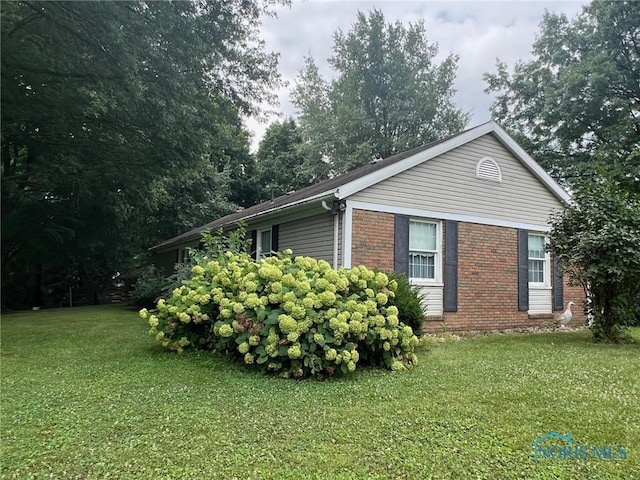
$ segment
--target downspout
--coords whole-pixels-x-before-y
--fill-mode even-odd
[[[338,269],[339,243],[339,219],[341,211],[345,208],[339,201],[335,200],[330,208],[327,204],[323,199],[322,203],[322,207],[330,213],[334,218],[333,248],[333,268]]]
[[[340,216],[337,212],[334,216],[334,232],[333,265],[333,269],[336,270],[338,269],[338,265],[339,243],[339,218]]]

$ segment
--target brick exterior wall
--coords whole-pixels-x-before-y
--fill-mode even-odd
[[[460,222],[459,227],[458,258],[458,312],[446,312],[434,322],[427,317],[425,324],[427,330],[440,329],[442,320],[453,330],[482,330],[520,328],[540,324],[540,319],[530,319],[528,313],[518,311],[517,274],[517,229]]]
[[[548,315],[530,315],[525,311],[518,311],[517,274],[517,229],[492,226],[460,222],[459,227],[458,258],[458,312],[445,312],[442,317],[431,319],[427,317],[424,328],[428,331],[441,330],[443,320],[453,330],[501,330],[540,326],[552,322],[562,311],[555,312]],[[584,325],[586,319],[583,312],[584,294],[581,287],[568,287],[568,278],[564,277],[564,302],[573,301],[576,305],[572,308],[573,316],[572,325]]]
[[[381,270],[390,272],[394,270],[394,238],[395,218],[394,214],[354,209],[352,220],[353,224],[352,239],[352,266],[364,265],[370,268],[377,268]]]
[[[460,222],[458,236],[458,312],[446,312],[441,316],[425,318],[425,331],[440,331],[444,321],[452,331],[515,329],[539,326],[554,320],[562,311],[547,315],[530,315],[525,311],[518,311],[517,229]],[[352,266],[363,265],[385,271],[394,271],[394,214],[353,209],[352,251]],[[586,320],[583,311],[584,294],[581,287],[569,287],[565,276],[564,296],[565,306],[568,301],[574,301],[572,325],[584,325]]]

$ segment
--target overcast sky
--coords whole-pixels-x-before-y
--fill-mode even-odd
[[[355,21],[358,10],[366,13],[375,8],[382,11],[388,24],[399,21],[406,25],[424,19],[428,42],[439,44],[439,61],[451,53],[459,55],[455,88],[457,92],[454,99],[457,106],[472,115],[468,127],[490,120],[491,99],[484,91],[483,72],[495,72],[496,57],[507,63],[510,69],[517,60],[529,58],[545,10],[556,13],[563,13],[572,19],[589,2],[582,0],[560,1],[525,1],[513,0],[491,1],[470,1],[392,0],[380,1],[293,0],[291,7],[277,7],[277,18],[265,18],[262,31],[267,51],[280,52],[279,71],[289,85],[278,92],[280,104],[277,108],[284,116],[296,116],[296,110],[290,101],[290,89],[303,65],[304,57],[311,54],[326,81],[334,75],[326,60],[333,54],[333,35],[339,29],[347,33]],[[251,118],[245,123],[253,135],[252,145],[255,150],[267,126],[279,118],[273,117],[263,123]]]

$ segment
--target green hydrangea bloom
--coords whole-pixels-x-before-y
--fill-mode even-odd
[[[291,314],[295,319],[300,320],[305,318],[307,313],[306,309],[303,306],[299,305],[295,305],[291,310]]]
[[[278,316],[280,330],[284,333],[287,334],[292,332],[296,332],[298,329],[298,324],[295,319],[288,315],[282,314]]]
[[[394,371],[402,371],[406,369],[405,365],[401,362],[397,360],[396,360],[392,362],[391,369]]]
[[[375,276],[375,281],[379,289],[380,288],[384,287],[389,284],[389,280],[387,275],[386,274],[382,272],[378,272]]]
[[[249,344],[246,342],[242,342],[238,347],[238,351],[242,354],[244,354],[248,352],[249,350]]]
[[[325,260],[321,260],[323,259],[319,260],[317,266],[319,271],[322,272],[328,271],[331,269],[331,265]]]
[[[248,309],[254,309],[261,306],[262,304],[260,300],[260,298],[256,293],[252,293],[247,296],[247,297],[244,303]]]
[[[218,331],[219,335],[222,337],[228,337],[232,336],[234,332],[233,331],[232,327],[228,324],[224,324],[222,325],[221,325]]]
[[[387,317],[387,321],[390,327],[397,327],[399,324],[399,320],[397,315],[388,315]]]
[[[300,358],[302,354],[301,348],[299,344],[296,344],[288,348],[287,353],[289,358],[294,359]]]
[[[335,349],[331,348],[332,349],[327,350],[325,354],[325,358],[330,361],[331,361],[335,360],[337,356],[337,352]]]
[[[333,305],[336,301],[336,296],[333,292],[329,291],[324,291],[324,292],[319,293],[318,298],[323,305],[325,306],[329,306]]]
[[[362,323],[358,321],[352,320],[349,325],[350,331],[355,334],[359,334],[363,331],[362,324]]]
[[[311,292],[311,287],[308,281],[302,281],[298,282],[297,287],[298,292],[302,295],[306,295],[307,293]]]
[[[199,265],[197,265],[192,268],[192,271],[195,276],[200,276],[204,275],[205,271],[204,268]]]
[[[399,313],[398,308],[394,305],[392,305],[386,308],[386,314],[389,315],[398,315]]]
[[[243,304],[241,303],[235,302],[237,303],[232,303],[232,311],[237,314],[239,314],[245,311],[245,308]]]

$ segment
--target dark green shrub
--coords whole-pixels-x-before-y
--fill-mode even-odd
[[[389,276],[390,280],[395,280],[398,286],[395,292],[395,298],[390,302],[397,307],[399,312],[398,315],[400,322],[411,327],[416,335],[420,337],[423,333],[424,312],[421,304],[423,297],[418,287],[411,285],[405,274],[391,273]]]
[[[139,276],[128,293],[129,303],[139,308],[153,308],[158,300],[163,296],[167,289],[172,283],[171,278],[163,276],[153,267],[149,267],[146,271]]]

